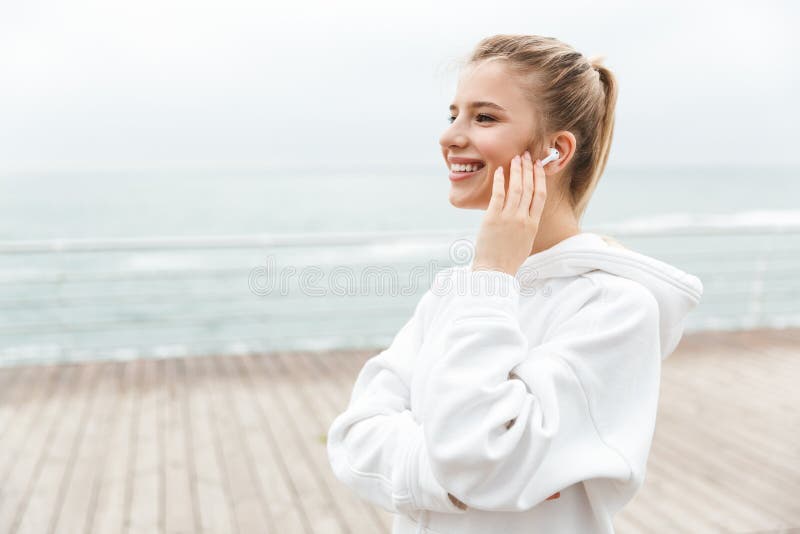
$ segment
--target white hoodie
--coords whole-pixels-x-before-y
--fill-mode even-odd
[[[599,235],[583,231],[527,258],[515,277],[499,271],[471,271],[471,264],[442,269],[388,348],[367,360],[357,377],[347,409],[333,420],[327,438],[327,453],[335,476],[362,498],[396,514],[392,534],[421,533],[459,534],[545,532],[549,534],[612,533],[612,517],[634,496],[643,482],[656,419],[662,360],[673,352],[683,333],[685,316],[698,304],[704,287],[698,278],[656,259],[609,243]],[[463,511],[449,499],[448,492],[468,507]]]

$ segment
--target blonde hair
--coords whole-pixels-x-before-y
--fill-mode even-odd
[[[575,135],[577,147],[565,173],[572,178],[567,188],[569,201],[577,219],[581,219],[606,165],[613,136],[615,112],[618,89],[616,77],[603,63],[605,57],[597,56],[588,59],[570,46],[554,38],[535,35],[519,35],[499,34],[482,39],[476,46],[466,64],[474,64],[488,60],[502,59],[515,75],[519,76],[538,114],[534,136],[529,144],[535,146],[537,153],[544,153],[544,137],[549,131],[568,130]]]

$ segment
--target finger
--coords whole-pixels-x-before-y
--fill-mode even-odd
[[[521,182],[521,158],[517,155],[511,160],[510,167],[510,176],[508,193],[504,209],[512,213],[517,210],[519,205],[522,187]]]
[[[498,213],[502,211],[504,205],[505,193],[505,188],[503,167],[499,166],[494,172],[492,193],[487,211]]]
[[[520,215],[529,215],[530,212],[531,200],[534,188],[533,162],[527,149],[522,160],[522,191],[519,205],[517,209]]]
[[[546,199],[546,177],[544,169],[541,164],[541,160],[537,160],[534,166],[534,188],[533,197],[530,210],[530,216],[538,223],[540,220],[543,212]]]

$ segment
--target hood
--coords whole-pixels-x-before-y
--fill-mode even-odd
[[[660,321],[661,358],[665,359],[674,351],[683,334],[685,317],[697,306],[704,291],[700,279],[667,263],[623,247],[609,238],[590,232],[582,232],[563,240],[549,248],[529,256],[519,269],[535,271],[537,281],[550,278],[575,276],[594,270],[600,270],[636,281],[648,289],[654,296],[658,304]],[[520,285],[525,285],[525,276],[519,276]]]

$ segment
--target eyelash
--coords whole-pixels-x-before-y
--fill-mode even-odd
[[[484,114],[478,114],[477,117],[484,117],[488,119],[490,120],[488,121],[494,121],[496,120],[492,117],[488,115]],[[451,123],[455,120],[456,117],[450,116],[448,118],[448,122]]]

